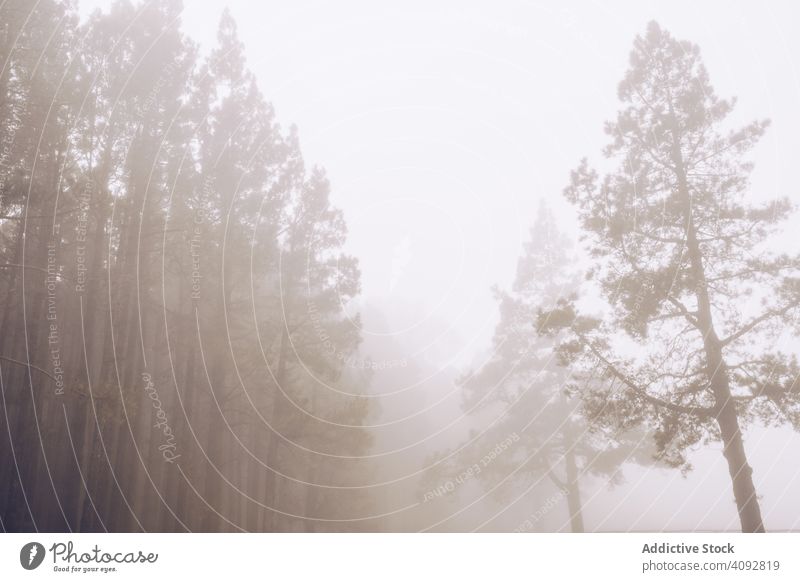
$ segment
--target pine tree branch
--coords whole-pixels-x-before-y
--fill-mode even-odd
[[[785,315],[790,311],[800,305],[800,299],[792,302],[780,309],[776,309],[770,310],[752,320],[736,332],[721,340],[720,341],[721,346],[724,347],[735,341],[748,333],[762,323],[772,318]]]
[[[672,305],[676,307],[681,315],[691,324],[696,328],[700,329],[698,320],[693,313],[688,310],[683,303],[673,297],[667,295],[667,299]]]
[[[633,232],[646,238],[658,242],[672,244],[685,244],[685,239],[679,238],[665,237],[661,237],[651,234],[645,232],[640,230],[634,230]]]
[[[582,333],[576,333],[581,341],[607,368],[617,379],[630,388],[638,395],[651,404],[683,414],[687,414],[702,417],[710,416],[714,413],[713,409],[701,407],[693,407],[676,404],[660,399],[651,395],[643,388],[639,386],[605,357]]]

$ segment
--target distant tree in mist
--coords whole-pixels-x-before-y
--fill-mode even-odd
[[[590,427],[581,413],[579,399],[570,394],[571,372],[553,357],[554,338],[540,336],[533,324],[540,308],[555,306],[559,299],[577,293],[580,282],[571,241],[559,230],[552,212],[542,203],[518,264],[511,291],[495,290],[500,316],[493,337],[490,355],[482,366],[460,378],[464,409],[489,427],[481,435],[474,433],[460,451],[440,454],[436,460],[441,466],[426,479],[425,486],[433,491],[441,481],[452,480],[476,462],[479,470],[476,477],[487,491],[492,491],[505,502],[531,499],[534,495],[525,493],[541,483],[552,482],[566,502],[571,531],[581,533],[584,529],[580,486],[594,476],[616,483],[621,480],[620,465],[625,462],[646,459],[632,435],[608,434]],[[498,455],[492,452],[498,443],[504,443],[510,436],[513,442]]]
[[[675,39],[653,22],[644,36],[636,39],[627,72],[617,91],[623,106],[616,119],[605,126],[611,140],[604,153],[613,169],[602,176],[584,160],[574,172],[564,194],[577,208],[593,262],[590,272],[610,305],[608,316],[598,319],[581,315],[576,300],[563,299],[557,308],[543,311],[538,322],[542,332],[570,334],[558,346],[562,359],[578,369],[602,368],[605,382],[585,384],[580,396],[591,419],[614,429],[642,426],[653,428],[658,459],[688,470],[686,451],[697,444],[721,440],[743,532],[764,531],[757,493],[742,437],[742,427],[753,422],[770,425],[784,423],[800,429],[800,388],[796,381],[800,368],[795,357],[780,350],[780,341],[796,334],[800,300],[799,257],[779,252],[780,244],[776,237],[793,208],[785,198],[757,205],[747,179],[753,166],[747,157],[769,124],[761,120],[731,131],[724,125],[735,103],[716,97],[696,45]]]

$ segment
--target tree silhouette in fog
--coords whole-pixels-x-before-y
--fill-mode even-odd
[[[488,427],[479,437],[476,433],[456,451],[439,455],[440,466],[424,482],[431,490],[446,477],[452,480],[476,462],[480,470],[477,476],[485,489],[506,502],[520,501],[520,492],[544,490],[538,484],[551,482],[558,489],[554,499],[565,500],[570,528],[574,532],[584,531],[581,485],[594,476],[613,484],[620,482],[622,463],[647,461],[647,454],[637,446],[637,437],[632,434],[612,434],[589,425],[582,414],[570,371],[553,357],[554,338],[540,336],[532,323],[543,306],[555,306],[559,299],[577,293],[581,283],[572,241],[560,231],[552,211],[542,202],[518,263],[515,278],[510,291],[495,289],[500,316],[492,340],[491,352],[481,366],[460,378],[464,411],[481,419]],[[514,443],[496,456],[492,450],[510,437]],[[529,501],[538,494],[524,495]]]
[[[581,315],[576,301],[564,299],[556,309],[542,311],[538,323],[543,332],[569,331],[571,336],[558,346],[563,359],[577,366],[601,366],[607,382],[588,384],[581,396],[591,419],[613,427],[651,426],[654,430],[659,459],[687,470],[686,450],[696,444],[721,440],[743,532],[764,531],[752,470],[745,452],[741,428],[750,422],[787,423],[800,429],[800,394],[797,359],[775,347],[783,337],[798,332],[795,320],[800,304],[799,257],[774,252],[770,242],[793,209],[786,198],[758,204],[747,180],[753,165],[747,157],[769,125],[761,120],[731,131],[725,124],[735,102],[719,99],[712,88],[697,45],[677,40],[652,22],[644,36],[636,39],[627,72],[617,91],[623,107],[606,129],[611,141],[604,151],[610,170],[603,176],[584,160],[574,172],[564,194],[577,208],[593,262],[588,275],[596,280],[611,308],[607,317],[597,319]],[[627,349],[623,334],[636,343]]]

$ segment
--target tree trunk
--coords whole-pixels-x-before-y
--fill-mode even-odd
[[[574,452],[572,448],[568,448],[565,456],[567,500],[572,533],[581,533],[585,532],[582,514],[582,505],[579,484],[579,477]]]
[[[730,398],[717,415],[717,419],[724,445],[723,453],[727,461],[732,482],[734,495],[740,519],[742,531],[748,533],[761,533],[765,531],[755,488],[752,478],[752,468],[748,464],[736,412]]]
[[[703,337],[709,383],[715,400],[716,418],[719,426],[723,444],[723,453],[727,461],[742,531],[748,533],[765,531],[755,488],[752,478],[752,469],[748,464],[739,425],[738,414],[731,393],[727,366],[722,352],[723,345],[715,331],[707,282],[705,276],[702,251],[697,236],[688,184],[678,137],[673,134],[673,156],[680,194],[683,200],[685,213],[687,249],[696,290],[697,310],[697,326]]]
[[[271,430],[267,444],[266,457],[266,463],[268,467],[265,504],[268,512],[266,530],[270,532],[278,531],[280,516],[277,511],[279,482],[276,472],[278,464],[279,448],[279,434],[282,424],[283,402],[285,398],[281,392],[288,389],[285,383],[287,372],[287,364],[289,337],[286,327],[289,324],[285,322],[281,337],[279,351],[279,358],[275,380],[276,385],[273,394],[273,404],[270,418]]]

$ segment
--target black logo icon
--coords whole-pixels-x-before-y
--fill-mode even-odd
[[[45,549],[43,545],[37,542],[30,542],[23,546],[20,552],[20,562],[23,568],[27,570],[32,570],[41,565],[45,557]]]

